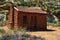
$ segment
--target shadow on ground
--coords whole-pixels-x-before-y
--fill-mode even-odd
[[[41,30],[36,29],[33,29],[29,30],[29,32],[34,32],[41,31],[44,32],[42,31],[51,32],[55,31],[57,30],[49,29],[39,29]]]

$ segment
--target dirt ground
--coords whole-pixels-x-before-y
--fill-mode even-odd
[[[60,40],[60,28],[58,27],[47,26],[49,27],[47,28],[51,30],[49,31],[38,31],[32,32],[28,32],[29,34],[34,35],[39,37],[39,36],[43,37],[47,40]]]
[[[36,36],[40,37],[40,36],[46,39],[47,40],[60,40],[60,28],[58,27],[47,26],[49,27],[47,28],[51,30],[49,31],[39,31],[27,32],[29,34],[33,36],[33,35]],[[6,32],[9,30],[8,27],[0,27],[0,29],[2,29],[6,30]]]

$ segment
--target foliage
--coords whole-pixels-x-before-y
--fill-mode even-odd
[[[0,11],[4,9],[0,7]]]
[[[53,22],[55,23],[47,23],[48,27],[49,25],[55,27],[60,27],[60,23]]]
[[[9,34],[11,35],[7,34],[3,35],[0,39],[1,40],[45,40],[45,38],[40,37],[32,36],[29,34],[23,34],[22,32],[22,34],[18,32],[15,34]],[[8,33],[9,33],[9,32],[8,31]]]
[[[27,31],[26,28],[24,28],[20,27],[19,30],[22,34],[26,34]]]
[[[13,28],[13,32],[16,33],[19,31],[18,28]]]
[[[3,33],[4,35],[5,31],[6,30],[1,29],[0,28],[0,33]]]
[[[24,35],[22,34],[23,35],[15,34],[14,35],[10,35],[2,36],[1,40],[45,40],[45,38],[33,36]]]
[[[35,7],[36,6],[40,7],[43,11],[46,11],[48,15],[47,19],[49,19],[47,21],[51,23],[55,22],[55,19],[57,19],[53,16],[54,14],[57,18],[56,13],[57,15],[58,11],[60,11],[60,1],[58,0],[33,0],[35,1],[31,0],[25,0],[27,1],[23,0],[13,0],[13,3],[11,0],[7,1],[3,0],[0,0],[1,1],[0,4],[3,4],[1,5],[6,4],[6,7],[5,5],[3,10],[6,9],[8,9],[10,5],[14,5],[17,6],[15,5],[20,6],[26,6],[31,7],[31,6]],[[0,10],[2,10],[1,7]],[[56,22],[58,22],[57,20]],[[3,1],[5,2],[2,2]]]
[[[54,27],[60,27],[60,23],[57,23],[52,26]]]
[[[15,33],[19,32],[23,34],[26,34],[26,28],[19,27],[21,28],[13,28],[13,32]]]
[[[6,0],[0,0],[0,2],[4,2]]]
[[[20,6],[31,6],[26,2],[22,3],[21,2]]]
[[[0,32],[5,33],[0,37],[0,40],[45,40],[45,38],[42,38],[42,37],[36,37],[36,36],[32,36],[29,34],[24,32],[25,28],[24,29],[19,29],[19,30],[15,28],[14,30],[10,30],[8,32],[6,32],[4,30],[1,29]],[[21,30],[23,30],[21,31]],[[15,31],[16,30],[16,31]],[[22,32],[23,31],[23,32]],[[15,33],[16,32],[16,33]]]
[[[0,21],[0,26],[2,26],[2,27],[7,25],[9,23],[6,21],[2,21],[1,23]]]
[[[7,20],[4,20],[4,14],[0,14],[0,26],[6,26],[7,24]]]

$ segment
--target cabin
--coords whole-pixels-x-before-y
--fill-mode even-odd
[[[8,27],[11,28],[21,28],[19,27],[26,28],[28,30],[46,30],[47,28],[47,14],[44,10],[43,12],[39,7],[25,7],[19,6],[13,7],[15,6],[10,6],[8,17]]]

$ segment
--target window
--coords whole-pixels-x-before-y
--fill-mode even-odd
[[[26,24],[27,20],[27,16],[23,16],[23,24]]]

